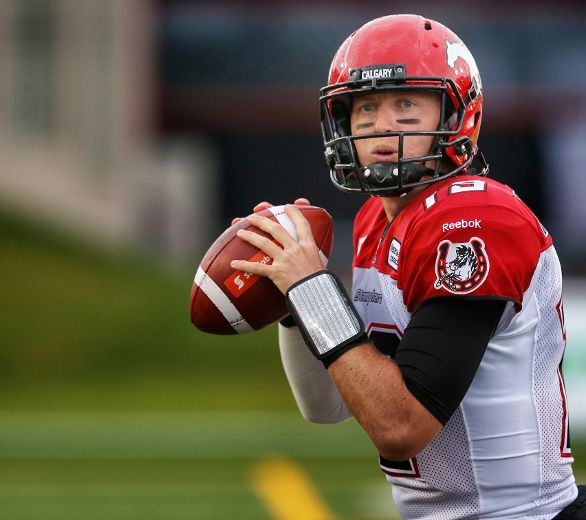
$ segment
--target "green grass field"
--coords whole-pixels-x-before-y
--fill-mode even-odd
[[[0,514],[1,520],[70,519],[273,519],[268,507],[255,490],[253,476],[257,467],[273,457],[286,457],[305,474],[335,519],[373,520],[395,518],[389,489],[377,465],[377,456],[363,432],[352,421],[335,427],[306,424],[297,413],[279,362],[274,328],[240,337],[221,338],[198,333],[188,321],[188,299],[193,273],[172,272],[133,256],[101,251],[9,216],[0,214],[0,267],[2,271],[0,337]],[[586,445],[575,442],[580,479],[586,481]]]
[[[391,507],[389,491],[376,466],[376,459],[360,430],[353,424],[322,428],[306,424],[292,412],[207,412],[197,413],[95,412],[63,413],[11,412],[1,416],[0,452],[0,518],[68,518],[221,519],[229,518],[252,519],[271,519],[265,506],[253,490],[251,476],[255,466],[267,458],[277,455],[290,458],[306,473],[337,518],[377,518]]]

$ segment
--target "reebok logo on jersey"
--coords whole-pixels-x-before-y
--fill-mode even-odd
[[[474,229],[481,229],[481,219],[466,220],[462,219],[456,222],[446,223],[442,224],[442,231],[447,232],[448,230],[469,228]]]
[[[437,255],[435,269],[437,278],[434,285],[436,290],[444,289],[455,294],[467,294],[478,288],[486,279],[489,271],[490,265],[483,240],[477,237],[472,237],[469,242],[453,243],[448,240],[441,241],[437,248]]]

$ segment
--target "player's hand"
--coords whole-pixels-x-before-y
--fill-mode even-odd
[[[264,201],[259,203],[253,208],[253,212],[256,213],[260,212],[273,206],[274,205],[268,202]],[[310,205],[309,199],[303,198],[299,198],[294,201],[294,205],[300,205],[305,206]],[[231,226],[242,220],[242,217],[236,217],[231,222]]]
[[[239,237],[270,256],[274,260],[270,265],[242,260],[234,260],[230,263],[232,268],[245,272],[249,272],[270,278],[280,291],[284,294],[292,284],[316,272],[324,269],[324,265],[321,259],[308,221],[294,205],[287,205],[284,210],[295,226],[298,237],[298,241],[293,238],[284,227],[271,219],[257,215],[248,216],[250,223],[269,234],[274,240],[264,237],[253,231],[241,230],[237,233]]]

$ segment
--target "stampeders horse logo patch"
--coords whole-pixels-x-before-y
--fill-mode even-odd
[[[466,294],[472,292],[480,286],[486,279],[489,271],[490,265],[483,240],[473,236],[469,242],[459,243],[454,243],[448,240],[444,240],[438,245],[435,269],[437,278],[434,285],[437,290],[443,288],[454,294]]]

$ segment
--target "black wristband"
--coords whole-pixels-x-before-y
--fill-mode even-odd
[[[366,343],[369,341],[367,334],[363,333],[362,335],[354,338],[352,342],[348,342],[346,345],[341,345],[337,348],[329,353],[327,357],[323,357],[321,360],[325,367],[327,368],[336,360],[343,354],[355,347],[361,344]]]
[[[315,356],[323,362],[326,367],[343,353],[367,340],[363,323],[339,279],[332,272],[324,270],[313,274],[299,281],[288,289],[286,296],[288,307],[307,345]]]

